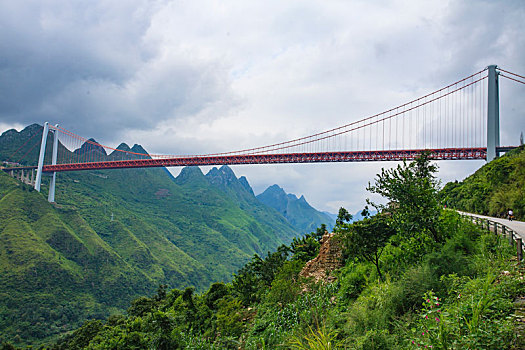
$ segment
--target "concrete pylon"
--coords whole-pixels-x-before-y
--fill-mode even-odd
[[[45,121],[44,125],[42,138],[40,152],[38,164],[37,171],[36,179],[34,188],[40,193],[42,175],[44,159],[46,146],[47,137],[49,130],[49,123]]]
[[[54,137],[52,155],[52,165],[56,165],[57,161],[58,139],[58,133],[57,128],[53,130]],[[55,192],[56,176],[56,172],[53,172],[52,177],[50,183],[49,193],[48,196],[48,202],[52,202],[51,203],[55,202]],[[54,126],[58,128],[58,124]]]
[[[496,65],[490,65],[488,68],[488,95],[487,118],[487,162],[491,161],[498,156],[497,148],[500,144],[499,117],[499,86],[498,77],[499,73]]]

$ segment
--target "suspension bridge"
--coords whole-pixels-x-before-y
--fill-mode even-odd
[[[56,172],[102,169],[214,165],[337,162],[386,161],[412,160],[424,151],[430,151],[434,160],[460,160],[483,159],[489,161],[514,147],[500,145],[499,119],[499,77],[525,85],[525,77],[492,65],[480,71],[435,91],[380,113],[334,128],[311,135],[273,144],[230,152],[195,155],[161,155],[136,152],[129,149],[109,147],[78,135],[57,125],[44,124],[41,141],[36,138],[33,148],[40,144],[38,165],[3,169],[9,171],[16,169],[36,169],[36,179],[30,181],[39,192],[43,173],[52,173],[48,201],[54,202]],[[52,150],[45,151],[51,146],[46,144],[49,132],[53,135]]]

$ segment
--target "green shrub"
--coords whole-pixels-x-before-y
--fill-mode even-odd
[[[295,301],[299,294],[302,287],[298,276],[305,263],[300,260],[296,260],[294,261],[288,261],[284,263],[281,269],[277,274],[266,297],[267,301],[272,303],[285,304]]]
[[[428,263],[424,263],[424,264],[412,267],[406,271],[398,282],[401,289],[401,296],[399,300],[400,302],[397,306],[396,311],[396,315],[402,315],[410,311],[419,310],[421,297],[427,290],[438,290],[442,289],[439,276],[433,271],[433,267]]]
[[[203,296],[206,306],[214,311],[217,307],[217,301],[224,297],[230,293],[229,289],[227,285],[223,283],[215,283],[210,286],[210,287],[207,293]]]
[[[365,335],[356,339],[355,344],[353,348],[356,350],[386,350],[393,349],[397,348],[395,340],[393,336],[389,334],[386,330],[368,330]]]
[[[349,306],[347,314],[348,320],[345,333],[357,336],[365,335],[368,330],[383,330],[392,328],[391,323],[394,317],[398,316],[403,308],[404,298],[404,290],[401,284],[388,281],[381,283],[376,283],[371,285],[363,291],[356,301]]]
[[[356,299],[368,284],[370,273],[374,271],[374,270],[371,264],[363,263],[347,263],[347,265],[342,268],[338,277],[339,289],[338,294],[340,301],[346,304],[352,300]]]
[[[292,336],[289,343],[291,349],[308,350],[326,350],[339,349],[341,345],[341,341],[337,341],[337,333],[334,331],[329,331],[323,326],[316,329],[309,328],[309,330],[307,334],[301,336],[297,335]]]
[[[468,257],[464,254],[462,249],[463,247],[460,242],[453,240],[449,240],[440,250],[429,254],[425,258],[424,265],[428,266],[431,274],[435,275],[439,281],[440,276],[451,274],[466,275],[470,275],[472,272]]]
[[[92,339],[102,331],[103,327],[102,321],[98,320],[90,320],[85,322],[79,329],[75,330],[72,334],[68,336],[63,339],[57,344],[59,349],[82,349],[88,346]]]
[[[335,284],[318,284],[316,285],[311,285],[309,291],[299,295],[294,301],[281,306],[277,304],[271,303],[264,304],[258,309],[257,316],[254,321],[248,336],[248,342],[261,344],[273,348],[284,343],[289,334],[294,331],[298,334],[303,333],[307,333],[310,328],[316,328],[325,322],[331,309],[335,308],[334,297],[337,290]]]
[[[489,273],[486,277],[457,279],[457,292],[444,301],[432,292],[425,293],[423,307],[416,328],[411,329],[410,336],[407,341],[413,348],[420,349],[426,348],[441,349],[508,349],[514,341],[515,336],[511,316],[512,304],[505,292],[504,284],[496,282],[497,274]]]
[[[417,235],[413,237],[404,237],[400,235],[396,235],[391,238],[390,243],[386,245],[382,255],[381,262],[386,274],[391,276],[402,275],[405,270],[420,263],[425,255],[436,249],[437,245],[428,235]]]
[[[230,336],[239,337],[245,329],[245,326],[243,321],[245,314],[241,301],[231,296],[226,296],[218,301],[218,308],[216,316],[217,332],[224,336]]]

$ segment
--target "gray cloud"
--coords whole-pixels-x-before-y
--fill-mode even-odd
[[[3,27],[0,36],[0,119],[5,123],[16,122],[24,124],[48,120],[61,123],[106,140],[117,135],[116,130],[129,129],[148,129],[167,119],[193,115],[228,92],[227,72],[214,62],[199,62],[178,53],[163,53],[161,47],[145,38],[154,12],[147,1],[126,2],[124,6],[117,2],[90,2],[85,4],[56,1],[43,3],[36,2],[28,7],[26,3],[4,2],[0,6],[0,21]]]

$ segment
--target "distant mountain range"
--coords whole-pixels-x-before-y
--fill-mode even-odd
[[[205,290],[211,282],[230,280],[233,273],[255,254],[264,255],[301,233],[315,230],[319,223],[331,223],[331,219],[311,207],[304,199],[285,194],[287,201],[285,214],[262,202],[269,192],[256,197],[246,178],[237,178],[228,166],[211,169],[205,176],[198,167],[185,167],[175,179],[165,168],[106,170],[60,173],[57,177],[56,196],[58,204],[52,205],[46,202],[49,178],[43,177],[42,194],[0,172],[0,334],[6,337],[20,336],[22,343],[33,343],[76,327],[86,318],[101,318],[121,309],[134,297],[150,293],[163,283],[174,289],[193,286],[198,290]],[[0,135],[0,159],[15,162],[25,154],[21,163],[36,164],[38,147],[30,148],[43,128],[35,123],[21,131],[10,130]],[[147,153],[140,145],[121,144],[118,148],[139,153]],[[96,148],[89,151],[111,160],[112,155]],[[72,157],[86,151],[81,148],[71,151]]]
[[[333,228],[335,221],[334,217],[325,213],[319,211],[313,208],[302,195],[299,199],[295,194],[288,194],[279,186],[275,184],[269,187],[262,193],[256,196],[258,200],[270,207],[274,208],[278,212],[286,218],[290,223],[294,227],[301,233],[306,233],[314,231],[324,223],[330,231]]]
[[[292,226],[302,233],[308,233],[314,231],[324,223],[330,232],[335,224],[338,214],[323,211],[319,211],[312,207],[306,200],[304,196],[297,198],[296,195],[286,193],[279,185],[275,184],[266,189],[264,192],[256,196],[261,202],[275,209],[289,221]],[[362,210],[358,210],[353,216],[351,222],[354,222],[363,219]],[[370,215],[375,215],[378,211],[370,210]]]

